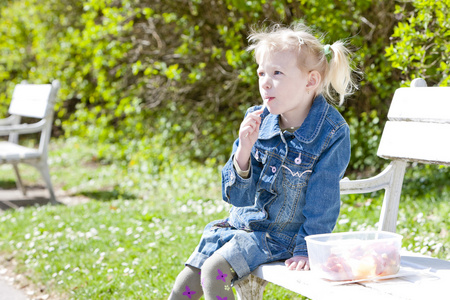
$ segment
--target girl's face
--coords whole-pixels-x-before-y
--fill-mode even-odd
[[[259,79],[259,90],[265,105],[271,114],[281,115],[280,126],[285,127],[291,127],[300,126],[307,115],[311,106],[313,97],[314,90],[308,94],[308,73],[302,71],[298,68],[296,54],[291,50],[284,50],[264,55],[259,62],[259,66],[257,71]]]

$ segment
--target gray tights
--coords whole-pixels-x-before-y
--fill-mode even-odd
[[[187,266],[181,271],[176,280],[172,291],[169,297],[169,300],[195,300],[200,299],[201,296],[204,295],[205,300],[235,300],[231,286],[231,282],[236,276],[236,274],[226,260],[220,255],[220,254],[216,253],[206,260],[201,269],[202,270],[189,266]]]

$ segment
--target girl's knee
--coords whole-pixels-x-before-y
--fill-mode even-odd
[[[222,256],[216,253],[212,256],[206,260],[202,267],[201,272],[201,283],[204,291],[205,299],[227,299],[231,300],[234,299],[231,283],[235,275],[235,274],[230,265]]]
[[[203,291],[201,287],[200,280],[200,269],[187,265],[179,274],[176,279],[171,293],[168,300],[186,299],[188,298],[192,300],[197,300],[203,295]]]
[[[233,270],[230,265],[220,254],[216,253],[206,260],[201,269],[201,274],[202,282],[205,280],[219,280],[225,282],[230,282],[237,275]]]

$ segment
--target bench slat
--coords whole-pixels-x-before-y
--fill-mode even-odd
[[[388,280],[372,281],[340,285],[336,285],[334,282],[325,280],[315,277],[313,273],[309,271],[287,271],[286,267],[280,262],[262,265],[252,273],[256,276],[263,278],[268,281],[313,299],[358,300],[381,299],[385,300],[396,299],[429,299],[440,300],[448,299],[448,293],[446,289],[450,284],[450,262],[445,261],[416,254],[409,252],[402,252],[401,264],[405,277],[394,278]]]
[[[252,273],[256,276],[263,278],[268,281],[305,296],[312,299],[325,300],[333,299],[338,300],[342,299],[351,300],[358,300],[362,299],[369,300],[377,300],[381,299],[386,300],[398,299],[372,289],[366,289],[363,285],[357,284],[333,286],[333,284],[315,277],[313,273],[309,271],[288,271],[283,263],[270,263],[261,266]]]
[[[401,88],[396,90],[389,110],[388,117],[389,120],[404,121],[434,122],[437,123],[450,123],[450,87],[427,87],[425,88]]]
[[[378,150],[377,155],[384,158],[391,159],[397,159],[445,165],[450,165],[450,124],[429,123],[388,121],[384,129]]]

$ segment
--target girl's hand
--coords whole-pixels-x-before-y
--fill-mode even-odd
[[[261,109],[248,114],[241,124],[239,134],[239,145],[237,149],[235,154],[235,158],[241,170],[248,170],[249,166],[249,160],[252,148],[258,138],[261,121],[261,115],[264,110],[264,105]]]
[[[261,115],[264,110],[264,105],[262,108],[247,115],[241,124],[239,134],[240,145],[244,148],[251,150],[251,149],[258,138],[261,121]]]
[[[309,261],[308,257],[300,256],[295,256],[285,261],[285,263],[286,267],[290,270],[295,270],[299,271],[303,270],[307,271],[310,270]]]

